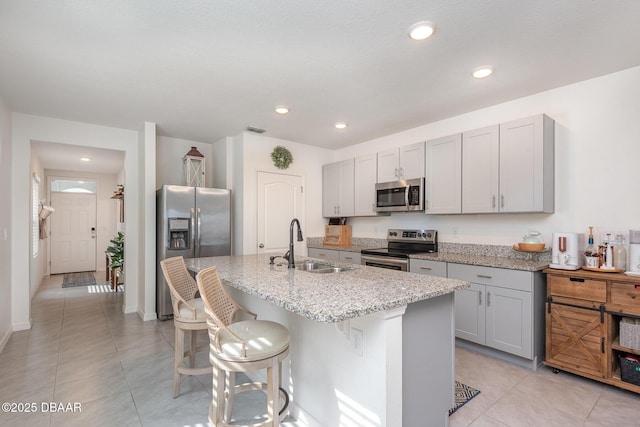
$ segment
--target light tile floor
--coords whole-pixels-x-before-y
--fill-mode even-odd
[[[13,333],[0,356],[0,402],[36,403],[35,413],[0,413],[0,426],[26,425],[31,426],[206,426],[208,406],[211,398],[211,376],[185,377],[182,382],[181,395],[174,400],[171,396],[174,329],[172,321],[142,322],[137,314],[122,314],[123,293],[88,294],[86,287],[61,289],[62,276],[46,277],[32,303],[32,330]],[[549,369],[543,368],[535,372],[463,349],[456,349],[456,378],[482,391],[479,395],[456,412],[450,419],[451,427],[513,426],[640,426],[640,396],[566,373],[553,374]],[[42,412],[42,404],[50,406],[48,402],[81,403],[81,412]],[[239,401],[233,414],[243,418],[256,410],[257,396],[249,396],[245,403]],[[287,421],[285,427],[303,427],[301,422]]]

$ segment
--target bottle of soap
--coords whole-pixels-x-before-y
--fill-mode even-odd
[[[627,254],[625,246],[624,237],[622,234],[616,234],[616,241],[615,245],[613,249],[614,251],[613,255],[614,267],[615,269],[625,271],[626,269],[626,258]]]

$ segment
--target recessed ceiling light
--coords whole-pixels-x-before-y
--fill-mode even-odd
[[[276,113],[281,114],[283,115],[288,113],[290,111],[288,107],[284,106],[276,106],[275,109]]]
[[[86,162],[92,161],[91,160],[91,158],[87,157],[81,157],[80,160]]]
[[[435,25],[432,23],[427,21],[423,21],[414,24],[409,28],[408,35],[411,39],[416,40],[424,40],[431,36],[435,31]]]
[[[335,128],[338,129],[345,129],[347,127],[347,123],[343,122],[336,122],[335,124]]]
[[[485,78],[489,76],[493,73],[493,67],[491,66],[479,66],[481,67],[477,67],[473,70],[472,74],[474,78],[479,79]]]

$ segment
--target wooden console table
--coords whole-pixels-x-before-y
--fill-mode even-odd
[[[622,347],[619,343],[619,323],[624,318],[640,318],[640,278],[632,277],[619,273],[605,273],[580,270],[573,271],[567,270],[545,269],[547,277],[546,330],[546,365],[638,393],[640,393],[640,386],[621,380],[619,356],[626,354],[640,355],[640,350]]]

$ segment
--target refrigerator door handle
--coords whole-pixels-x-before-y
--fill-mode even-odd
[[[195,226],[196,225],[195,220],[195,212],[194,207],[190,209],[191,233],[190,239],[191,241],[191,245],[193,245],[192,253],[195,258],[197,256],[195,250],[195,235],[196,231]]]
[[[201,253],[201,209],[197,207],[197,244],[196,242],[197,257],[200,257]]]

